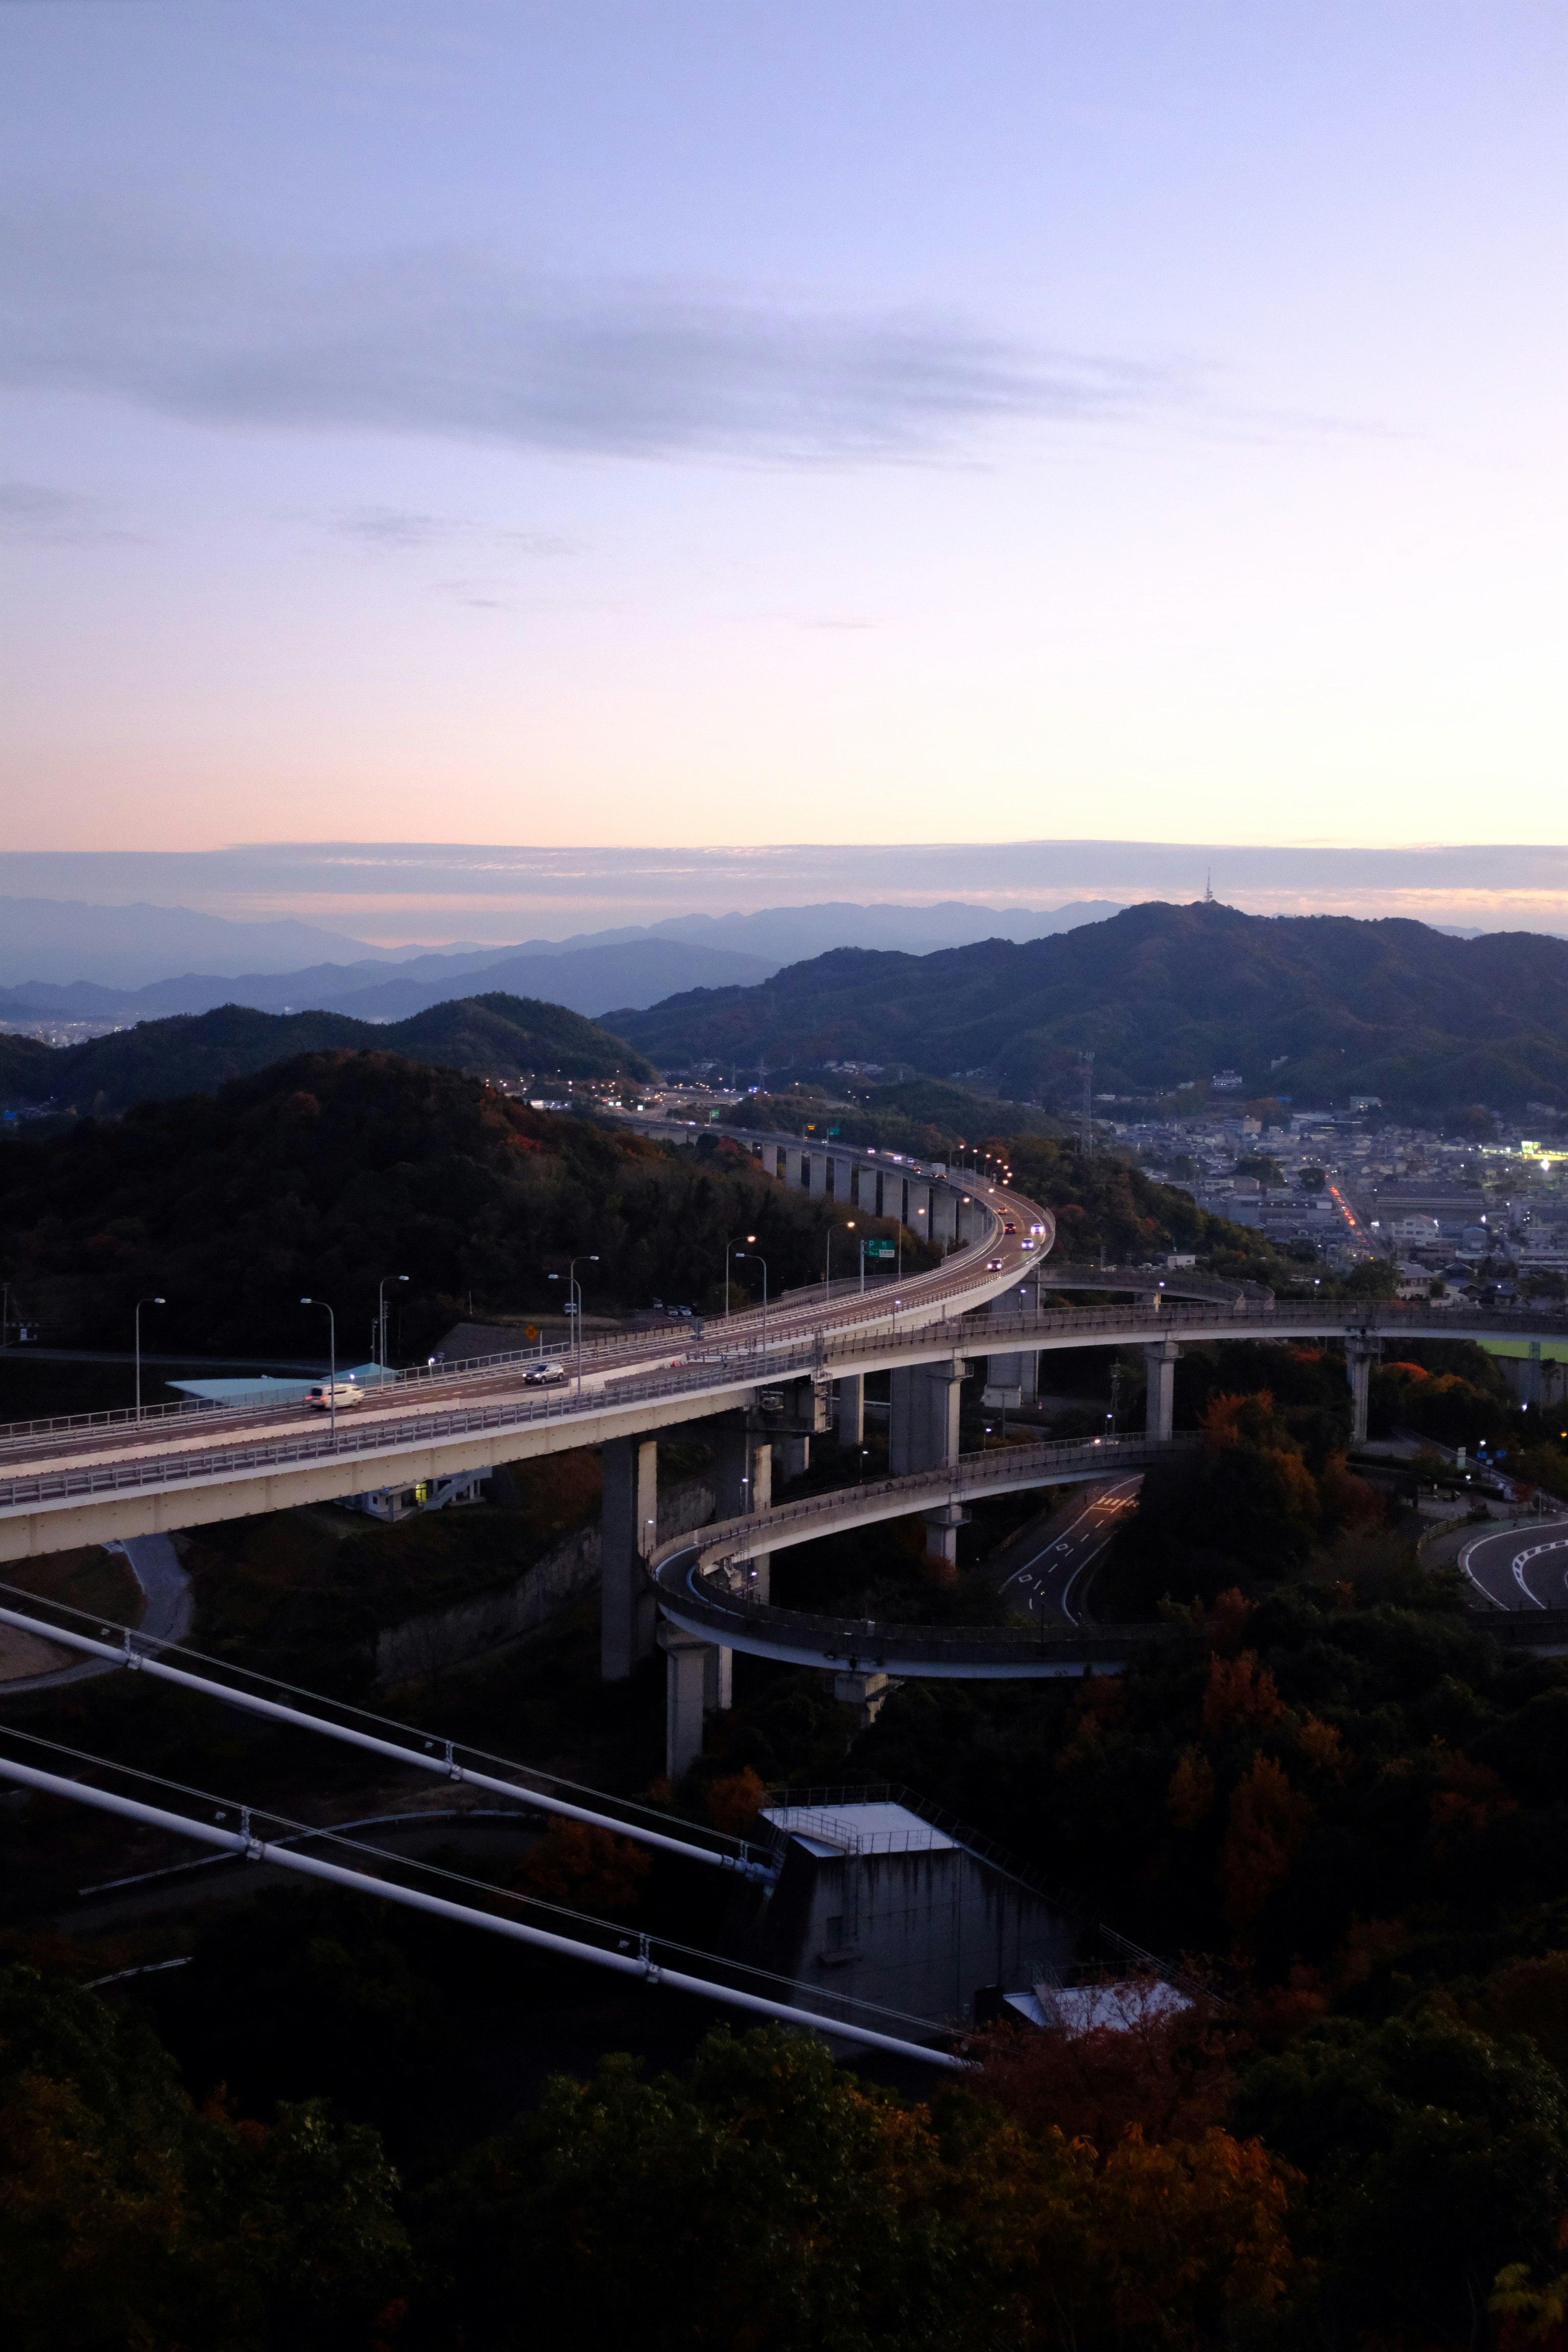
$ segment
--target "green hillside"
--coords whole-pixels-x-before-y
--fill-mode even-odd
[[[30,1037],[0,1031],[0,1103],[7,1106],[39,1100],[47,1094],[51,1076],[58,1059],[55,1049]]]
[[[303,1053],[342,1047],[393,1052],[482,1076],[512,1078],[531,1071],[543,1079],[646,1078],[653,1074],[643,1055],[600,1025],[560,1005],[498,993],[443,1003],[398,1024],[380,1025],[322,1011],[275,1015],[236,1005],[153,1021],[70,1047],[52,1049],[18,1037],[0,1037],[0,1084],[12,1099],[46,1100],[83,1113],[121,1111],[135,1102],[206,1091]]]
[[[330,1051],[299,1057],[205,1095],[137,1105],[121,1119],[84,1119],[61,1135],[14,1141],[0,1157],[0,1276],[11,1284],[12,1310],[40,1323],[50,1344],[125,1348],[136,1298],[162,1295],[167,1306],[142,1317],[161,1352],[292,1356],[325,1353],[325,1319],[300,1309],[301,1295],[323,1297],[337,1311],[340,1352],[351,1362],[365,1358],[381,1276],[408,1275],[392,1298],[401,1320],[401,1360],[424,1353],[473,1301],[479,1313],[560,1312],[559,1274],[574,1255],[595,1254],[580,1270],[588,1313],[647,1306],[655,1297],[707,1308],[721,1301],[727,1237],[754,1230],[775,1293],[820,1276],[831,1207],[761,1174],[734,1144],[687,1154],[584,1118],[533,1111],[468,1076],[382,1052]]]
[[[1568,1106],[1568,941],[1521,932],[1456,940],[1412,920],[1252,917],[1223,906],[1143,904],[1098,924],[1020,945],[999,940],[923,956],[845,949],[784,970],[759,986],[693,992],[606,1019],[668,1069],[706,1061],[785,1073],[841,1062],[901,1063],[946,1078],[985,1070],[1015,1097],[1075,1102],[1080,1054],[1094,1052],[1096,1088],[1110,1093],[1155,1094],[1233,1066],[1252,1093],[1281,1091],[1305,1102],[1364,1092],[1432,1117],[1476,1101],[1519,1112],[1532,1098]]]

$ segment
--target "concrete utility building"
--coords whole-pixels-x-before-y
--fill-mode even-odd
[[[743,1941],[746,1958],[821,1990],[931,2021],[973,2021],[978,1994],[1034,1984],[1045,1967],[1057,1975],[1071,1971],[1086,1924],[965,1840],[965,1832],[935,1827],[904,1803],[847,1792],[817,1798],[810,1791],[801,1804],[769,1808],[762,1817],[783,1853],[777,1886],[757,1909]]]

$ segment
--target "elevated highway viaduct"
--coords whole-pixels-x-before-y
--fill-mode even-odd
[[[946,1257],[934,1268],[865,1294],[854,1281],[813,1287],[686,1335],[638,1334],[587,1344],[567,1386],[543,1391],[526,1383],[529,1356],[434,1367],[399,1377],[330,1423],[304,1407],[92,1415],[0,1429],[0,1561],[493,1469],[504,1463],[590,1444],[602,1448],[605,1467],[603,1666],[607,1678],[625,1676],[653,1647],[660,1614],[670,1640],[706,1639],[703,1670],[710,1704],[725,1703],[730,1653],[739,1645],[788,1655],[759,1620],[748,1640],[699,1633],[698,1595],[644,1572],[654,1547],[658,1436],[692,1423],[717,1422],[720,1520],[748,1520],[747,1579],[755,1608],[766,1608],[773,1447],[783,1440],[830,1429],[859,1455],[866,1375],[890,1373],[889,1489],[868,1517],[923,1509],[934,1547],[952,1550],[969,1470],[958,1454],[959,1390],[973,1358],[1029,1358],[1089,1345],[1145,1351],[1148,1437],[1171,1438],[1173,1370],[1184,1340],[1324,1339],[1344,1344],[1359,1434],[1363,1436],[1369,1369],[1385,1344],[1452,1336],[1539,1342],[1568,1337],[1568,1315],[1442,1313],[1426,1307],[1283,1297],[1164,1268],[1089,1268],[1043,1264],[1055,1234],[1051,1214],[1006,1185],[963,1184],[907,1161],[888,1183],[885,1155],[834,1151],[835,1172],[848,1165],[856,1207],[894,1216],[910,1231],[934,1225]],[[1051,1448],[1026,1449],[1008,1475],[1037,1486],[1105,1475],[1104,1462],[1072,1470]],[[1043,1286],[1099,1289],[1101,1302],[1076,1308],[1035,1304]],[[795,1181],[814,1175],[796,1138]],[[911,1502],[907,1478],[934,1482]],[[669,1679],[692,1678],[689,1658]]]

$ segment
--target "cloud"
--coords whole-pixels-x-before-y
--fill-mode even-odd
[[[346,510],[332,518],[330,526],[338,534],[374,552],[408,553],[458,542],[477,543],[507,556],[543,557],[576,552],[575,542],[555,535],[481,526],[467,519],[381,507]]]
[[[13,481],[0,483],[0,541],[56,545],[83,545],[128,541],[134,535],[112,525],[103,506],[92,498],[51,486]]]
[[[1115,420],[1181,399],[1184,388],[1173,371],[1100,355],[1030,349],[952,320],[771,304],[666,284],[583,284],[529,271],[496,253],[458,246],[327,260],[224,246],[145,209],[85,198],[44,203],[36,194],[0,202],[0,378],[20,384],[108,394],[214,425],[439,436],[558,452],[658,457],[694,455],[830,463],[930,457],[995,423]]]

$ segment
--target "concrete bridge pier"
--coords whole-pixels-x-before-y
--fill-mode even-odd
[[[900,1223],[905,1222],[904,1212],[905,1180],[902,1175],[884,1169],[880,1178],[880,1216]]]
[[[714,1472],[716,1518],[721,1521],[754,1516],[772,1508],[773,1449],[771,1441],[761,1436],[743,1413],[721,1418],[715,1425],[716,1454]],[[750,1559],[751,1589],[753,1599],[765,1604],[770,1597],[771,1555],[763,1553]]]
[[[603,1480],[601,1599],[601,1673],[606,1682],[627,1678],[640,1661],[653,1653],[656,1608],[643,1573],[643,1562],[656,1548],[658,1517],[657,1441],[625,1437],[608,1442],[600,1447]]]
[[[667,1655],[667,1724],[666,1770],[671,1780],[679,1780],[700,1755],[709,1682],[714,1669],[711,1663],[719,1654],[714,1646],[666,1622],[658,1627],[658,1643]]]
[[[957,1239],[957,1197],[948,1184],[939,1182],[931,1187],[931,1242],[943,1249]]]
[[[958,1532],[970,1515],[956,1503],[951,1503],[939,1509],[923,1514],[927,1536],[926,1550],[943,1559],[952,1566],[957,1567]]]
[[[1165,1440],[1173,1435],[1174,1368],[1182,1351],[1175,1340],[1167,1339],[1145,1345],[1143,1351],[1147,1369],[1145,1434]]]
[[[862,1376],[843,1376],[837,1381],[835,1413],[837,1441],[840,1448],[858,1451],[864,1444],[864,1381]]]
[[[904,1221],[917,1240],[925,1241],[931,1239],[932,1185],[910,1179],[907,1186],[907,1208]]]
[[[949,1362],[894,1370],[890,1375],[889,1471],[895,1476],[938,1468],[958,1458],[961,1391],[969,1365],[956,1357]]]
[[[1352,1446],[1364,1445],[1367,1436],[1371,1367],[1383,1354],[1383,1339],[1364,1333],[1346,1335],[1344,1341],[1347,1374],[1352,1396]]]
[[[867,1729],[874,1722],[883,1704],[896,1685],[889,1675],[879,1671],[865,1672],[840,1672],[834,1676],[834,1698],[839,1705],[855,1707],[858,1714],[858,1729]]]

